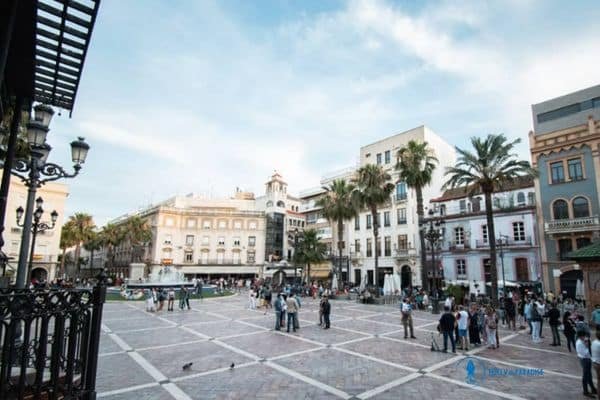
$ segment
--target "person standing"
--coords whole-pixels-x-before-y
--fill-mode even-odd
[[[469,315],[469,340],[471,345],[478,346],[481,344],[480,333],[479,335],[478,316],[477,304],[472,304]]]
[[[149,312],[155,312],[155,304],[153,294],[153,289],[151,290],[146,289],[145,293],[146,297],[146,311]]]
[[[498,320],[493,308],[492,307],[488,307],[486,314],[484,325],[485,325],[487,340],[488,348],[492,349],[496,349],[498,344],[497,341],[497,324]]]
[[[600,382],[600,330],[596,329],[596,337],[592,343],[591,348],[591,353],[592,365],[595,371],[597,382]],[[600,400],[600,393],[597,393],[599,400]]]
[[[593,384],[592,373],[591,374],[592,362],[591,355],[588,347],[589,341],[584,332],[577,332],[578,338],[576,342],[576,347],[577,355],[580,361],[582,368],[582,380],[583,392],[584,396],[591,397],[596,397],[593,395],[597,394],[596,390]]]
[[[540,343],[541,341],[540,331],[541,327],[541,323],[542,317],[538,311],[539,309],[535,303],[532,303],[530,309],[531,317],[530,317],[532,328],[532,339],[534,343]]]
[[[182,286],[180,292],[180,300],[179,307],[182,311],[183,310],[187,307],[188,311],[189,310],[191,309],[189,301],[189,293],[188,289],[184,286]]]
[[[174,305],[175,296],[175,292],[174,288],[169,288],[168,293],[168,311],[173,311]]]
[[[540,338],[544,338],[543,333],[543,324],[544,320],[543,319],[546,314],[546,305],[544,300],[542,299],[538,299],[538,301],[536,301],[534,305],[537,309],[538,313],[541,317],[539,321],[540,323],[539,332],[539,336]]]
[[[409,302],[408,297],[405,297],[400,307],[401,308],[402,322],[404,330],[404,338],[407,339],[408,337],[408,331],[410,328],[410,338],[417,339],[414,335],[413,323],[412,316],[412,306]]]
[[[203,281],[202,279],[198,279],[197,284],[196,290],[197,290],[196,294],[200,299],[201,301],[203,298]]]
[[[591,322],[595,328],[596,330],[600,329],[600,304],[596,304],[595,307],[595,308],[591,315]]]
[[[323,317],[325,325],[324,329],[330,329],[330,319],[331,305],[328,300],[328,296],[324,296],[324,300],[322,305],[323,311]]]
[[[509,330],[512,324],[512,326],[513,331],[516,331],[516,311],[515,304],[512,298],[508,296],[505,300],[505,309],[506,317],[508,324],[508,326]]]
[[[458,330],[458,340],[460,344],[460,349],[466,351],[469,349],[467,337],[467,329],[469,325],[469,314],[465,311],[463,306],[461,304],[459,307],[459,311],[457,315],[458,321],[457,320]]]
[[[532,302],[530,298],[527,298],[527,299],[524,306],[524,311],[525,319],[529,327],[529,335],[533,335],[533,326],[531,318],[532,316]]]
[[[549,311],[548,312],[549,323],[552,333],[553,340],[551,346],[561,346],[560,339],[559,330],[558,328],[560,324],[560,312],[556,306],[556,303],[552,303]]]
[[[297,303],[295,299],[294,298],[294,293],[290,294],[286,301],[287,309],[287,331],[289,334],[290,330],[290,325],[295,333],[296,331],[296,323]]]
[[[452,349],[452,353],[456,353],[456,347],[455,343],[454,332],[456,320],[449,307],[444,306],[444,314],[440,317],[439,324],[439,329],[443,335],[444,348],[443,352],[447,352],[448,348],[448,340],[449,338],[451,343]]]
[[[571,313],[568,311],[566,311],[563,316],[563,332],[566,338],[569,352],[571,352],[571,344],[573,347],[573,349],[576,349],[575,340],[575,325],[571,318]]]
[[[274,306],[276,318],[275,325],[275,330],[279,331],[281,327],[281,316],[283,309],[282,299],[280,294],[278,294],[276,300],[275,298],[275,302]]]

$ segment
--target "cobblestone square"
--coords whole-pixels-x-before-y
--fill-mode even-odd
[[[332,301],[332,327],[328,331],[318,325],[318,301],[304,298],[300,312],[300,329],[296,332],[274,331],[274,310],[249,310],[247,296],[242,295],[201,301],[192,300],[192,311],[146,313],[142,302],[113,302],[106,304],[101,337],[98,377],[98,397],[113,400],[136,398],[152,400],[227,399],[422,399],[441,398],[453,400],[486,399],[582,399],[581,370],[575,353],[568,353],[564,339],[562,347],[552,347],[550,330],[544,325],[544,343],[533,344],[526,330],[515,332],[502,327],[500,348],[496,350],[474,347],[456,354],[430,351],[432,333],[441,347],[442,339],[435,329],[439,316],[420,311],[414,312],[415,339],[405,339],[397,306],[364,305],[344,300]],[[509,370],[522,368],[543,369],[542,376],[484,376],[490,368]],[[477,376],[485,377],[473,384],[467,383],[467,356],[475,362]],[[191,368],[184,370],[182,365],[192,362]]]

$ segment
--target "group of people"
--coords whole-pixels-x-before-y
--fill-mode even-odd
[[[177,295],[175,288],[172,287],[168,288],[153,288],[145,290],[146,306],[146,312],[159,312],[163,310],[165,301],[167,301],[167,311],[171,312],[174,311],[174,306]],[[179,299],[179,310],[190,310],[190,298],[191,292],[187,287],[182,286],[179,291],[178,295]]]

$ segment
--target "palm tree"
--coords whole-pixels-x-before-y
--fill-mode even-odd
[[[327,247],[326,244],[321,242],[315,229],[306,229],[303,234],[303,239],[299,244],[294,254],[294,263],[302,264],[306,264],[306,282],[310,283],[310,270],[311,264],[319,263],[325,260],[327,251]]]
[[[429,147],[427,142],[419,142],[411,140],[397,152],[397,160],[396,169],[399,173],[400,180],[405,182],[408,187],[414,189],[416,194],[418,223],[420,228],[423,223],[424,215],[423,198],[422,189],[431,183],[433,172],[438,161],[434,154],[433,150]],[[419,233],[421,252],[421,280],[423,285],[427,290],[426,256],[424,232],[419,228]]]
[[[358,211],[365,209],[370,210],[373,223],[373,233],[375,244],[375,284],[379,287],[378,261],[379,241],[378,243],[379,227],[379,222],[377,216],[377,211],[380,206],[387,204],[394,189],[394,185],[390,182],[392,177],[382,169],[381,165],[369,164],[359,168],[353,181],[355,188],[352,195],[353,199],[353,203]]]
[[[124,238],[124,233],[122,227],[115,224],[109,223],[103,227],[100,233],[102,246],[106,248],[107,262],[107,268],[113,268],[114,266],[115,253],[114,249],[123,242]]]
[[[317,205],[321,207],[324,216],[329,220],[337,224],[338,255],[339,255],[337,269],[334,265],[334,270],[337,270],[338,285],[341,289],[341,266],[343,247],[343,242],[344,222],[356,216],[356,210],[353,206],[352,201],[352,193],[355,187],[351,184],[348,184],[343,180],[334,180],[326,190],[326,194],[317,201]]]
[[[64,274],[65,270],[66,253],[67,249],[75,245],[75,241],[73,237],[73,224],[69,221],[63,225],[61,229],[60,244],[59,246],[62,251],[61,259],[60,272],[61,277]]]
[[[492,199],[492,194],[496,191],[501,190],[504,186],[520,176],[529,176],[534,177],[538,174],[527,161],[518,160],[518,156],[514,151],[515,145],[521,142],[519,138],[511,142],[502,134],[496,135],[492,134],[483,139],[472,137],[471,142],[474,152],[461,149],[457,147],[456,150],[459,155],[456,166],[447,168],[445,173],[448,178],[443,189],[464,186],[469,196],[478,191],[484,194],[487,223],[488,238],[490,246],[490,275],[492,290],[492,301],[497,305],[498,297],[498,281],[496,253],[496,242],[494,226],[494,215]]]
[[[89,240],[93,234],[95,226],[91,215],[84,213],[77,213],[74,215],[69,217],[68,223],[72,223],[72,237],[75,243],[75,257],[77,268],[78,274],[80,271],[80,257],[81,245]]]
[[[152,231],[146,220],[143,219],[139,216],[131,216],[125,221],[124,228],[124,239],[127,240],[131,248],[131,262],[140,261],[143,254],[139,254],[145,247],[152,238]]]
[[[84,249],[90,252],[89,263],[89,269],[93,268],[93,264],[94,252],[100,250],[102,247],[102,239],[99,232],[94,231],[88,241],[83,244]]]

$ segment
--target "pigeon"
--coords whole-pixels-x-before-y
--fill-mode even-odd
[[[234,369],[235,365],[232,361],[232,364],[230,366],[230,370]]]
[[[184,364],[182,368],[184,370],[189,370],[193,364],[194,363],[190,362],[185,364]]]

